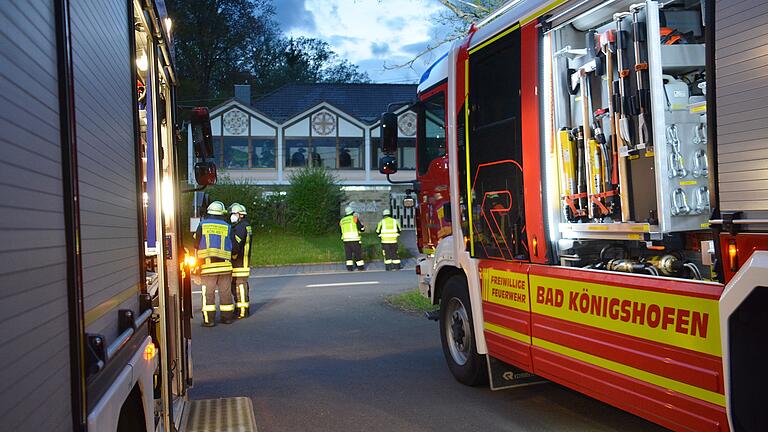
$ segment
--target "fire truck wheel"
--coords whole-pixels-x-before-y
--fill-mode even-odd
[[[472,312],[466,282],[460,276],[453,276],[447,280],[443,289],[441,301],[440,318],[441,339],[444,354],[450,370],[456,379],[461,383],[472,386],[483,384],[487,381],[486,357],[477,353],[472,318]]]

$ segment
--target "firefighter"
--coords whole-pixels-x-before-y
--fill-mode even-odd
[[[247,214],[244,206],[238,203],[233,203],[230,207],[230,221],[232,225],[234,242],[233,244],[232,275],[233,281],[232,288],[235,301],[236,315],[239,320],[249,315],[249,288],[248,279],[250,275],[250,268],[249,264],[252,241],[252,228],[249,222],[244,218]]]
[[[354,213],[353,207],[347,206],[345,209],[345,216],[341,219],[339,223],[341,230],[341,235],[344,245],[346,260],[346,267],[348,271],[353,271],[356,266],[361,271],[365,270],[365,264],[362,256],[361,237],[360,233],[365,231],[365,227]]]
[[[210,327],[215,325],[216,304],[215,293],[218,289],[220,302],[221,322],[228,325],[233,322],[234,305],[231,290],[232,268],[231,260],[232,250],[232,230],[226,218],[226,209],[223,203],[219,201],[213,201],[207,208],[207,214],[200,222],[195,234],[195,249],[198,260],[202,261],[200,268],[201,277],[203,326]]]
[[[391,217],[391,213],[389,209],[385,209],[382,213],[383,217],[377,226],[376,232],[380,238],[382,248],[384,257],[385,269],[388,271],[402,268],[400,260],[397,254],[398,246],[398,240],[401,230],[399,222],[395,219]]]

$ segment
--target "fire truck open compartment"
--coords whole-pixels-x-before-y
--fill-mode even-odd
[[[551,234],[558,260],[561,265],[691,279],[712,279],[712,234],[707,230],[711,211],[709,165],[711,148],[707,144],[704,32],[701,1],[680,1],[666,3],[621,1],[605,2],[591,10],[574,12],[569,16],[551,18],[551,27],[545,34],[545,71],[551,71],[551,85],[543,100],[551,138],[545,152],[546,170],[555,178],[547,188],[550,204]]]

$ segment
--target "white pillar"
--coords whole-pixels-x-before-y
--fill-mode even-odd
[[[365,179],[366,183],[370,182],[371,178],[371,159],[370,136],[370,129],[366,128],[364,129],[365,153],[365,173],[366,171]]]
[[[284,157],[283,128],[278,126],[277,131],[276,160],[278,177],[277,175],[277,182],[280,183],[283,181],[283,168],[284,164],[283,159]]]

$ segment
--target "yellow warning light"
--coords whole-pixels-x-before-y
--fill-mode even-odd
[[[738,250],[735,241],[731,240],[728,245],[728,255],[730,267],[731,271],[735,272],[738,268]]]
[[[538,241],[536,236],[533,236],[532,241],[533,250],[533,254],[534,256],[538,256]]]
[[[148,361],[153,359],[157,353],[157,349],[153,342],[151,342],[145,347],[144,354],[144,359]]]

